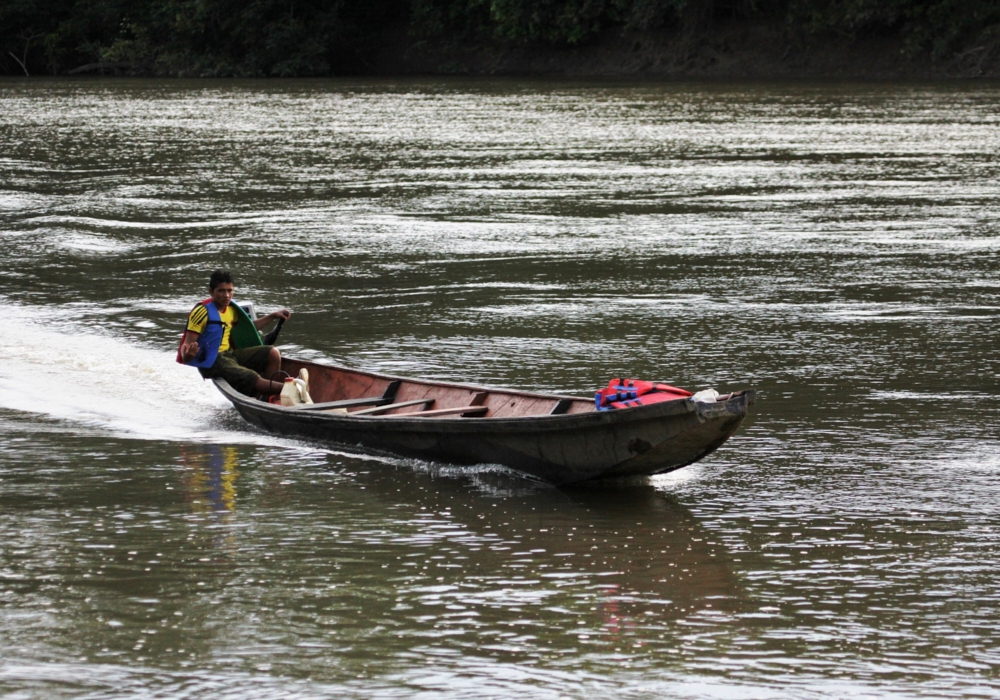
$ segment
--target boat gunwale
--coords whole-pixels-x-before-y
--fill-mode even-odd
[[[354,369],[338,365],[324,363],[292,357],[283,357],[282,360],[288,360],[303,364],[315,366],[378,379],[383,379],[391,381],[399,381],[426,386],[451,388],[456,389],[466,389],[534,398],[538,398],[562,400],[567,399],[579,401],[593,402],[592,398],[565,394],[545,393],[485,386],[471,383],[450,382],[445,380],[429,380]]]
[[[348,373],[392,381],[398,381],[425,386],[468,390],[536,399],[581,401],[593,405],[593,399],[588,397],[565,394],[534,392],[468,383],[451,382],[444,380],[428,380],[355,369],[344,366],[291,357],[284,358],[298,363],[331,369]],[[693,412],[697,410],[688,396],[649,405],[642,405],[603,411],[588,411],[577,413],[547,414],[537,414],[515,417],[476,417],[476,421],[513,421],[568,418],[574,416],[621,414],[661,406],[676,406],[679,401],[690,407],[686,412]],[[726,394],[726,401],[749,393],[754,394],[754,389],[740,389]],[[406,414],[394,414],[379,417],[380,421],[391,418],[404,418]],[[455,421],[455,418],[443,418],[439,420]],[[325,416],[336,415],[342,416],[351,414],[327,414]],[[237,392],[236,396],[245,397]],[[432,419],[420,419],[425,422]]]
[[[557,414],[540,414],[512,417],[417,417],[406,414],[379,416],[353,416],[349,413],[296,410],[259,401],[239,393],[221,378],[214,378],[217,388],[233,403],[249,411],[287,420],[308,423],[330,423],[352,429],[396,430],[401,429],[432,432],[447,430],[454,432],[480,432],[491,429],[540,430],[568,430],[595,424],[611,425],[646,420],[657,420],[697,412],[697,407],[687,398],[680,398],[670,401],[609,411]]]

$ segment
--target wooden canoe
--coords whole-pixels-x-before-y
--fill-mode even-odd
[[[283,357],[282,369],[295,377],[303,366],[309,370],[312,405],[289,407],[274,405],[240,394],[222,379],[214,379],[218,388],[248,422],[270,432],[361,446],[396,454],[460,464],[501,464],[551,484],[564,484],[600,478],[658,474],[681,468],[710,454],[735,432],[756,397],[752,389],[724,395],[712,404],[683,399],[624,409],[597,412],[593,399],[403,378]]]

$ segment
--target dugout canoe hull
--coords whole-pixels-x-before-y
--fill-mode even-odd
[[[321,406],[312,408],[280,407],[240,394],[222,379],[212,380],[247,422],[272,433],[369,448],[394,454],[459,464],[502,464],[537,479],[559,485],[594,479],[658,474],[678,469],[701,459],[722,445],[738,428],[756,397],[752,390],[732,392],[714,403],[695,403],[687,398],[646,406],[597,412],[592,399],[405,378],[286,358],[281,366],[291,374],[308,367],[312,397]],[[365,413],[330,412],[322,407],[367,400],[383,402]],[[426,404],[413,406],[423,398]]]

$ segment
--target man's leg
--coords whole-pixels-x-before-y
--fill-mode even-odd
[[[219,352],[215,362],[212,367],[206,370],[199,370],[204,378],[223,378],[237,391],[248,396],[253,396],[255,392],[257,383],[260,379],[259,374],[251,369],[239,364],[232,351]],[[280,385],[278,391],[280,392]]]
[[[283,387],[283,383],[268,380],[261,377],[258,377],[254,385],[257,392],[264,395],[273,395],[280,394]]]
[[[281,359],[280,352],[275,346],[270,346],[270,350],[268,356],[267,364],[264,376],[269,379],[281,370]]]
[[[281,358],[278,349],[272,346],[259,346],[251,348],[234,350],[234,356],[240,366],[255,373],[253,387],[256,392],[265,395],[275,395],[280,393],[284,385],[284,381],[271,381],[271,377],[280,371]]]

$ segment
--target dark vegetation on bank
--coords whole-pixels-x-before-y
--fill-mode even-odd
[[[424,73],[696,76],[703,77],[959,77],[1000,76],[1000,0],[0,0],[0,72],[9,75],[109,74],[190,77],[246,77]]]

